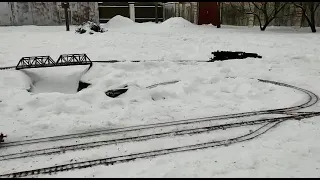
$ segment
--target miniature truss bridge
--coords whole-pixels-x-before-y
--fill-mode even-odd
[[[22,57],[18,63],[15,69],[17,70],[33,68],[42,68],[49,67],[64,66],[83,65],[88,65],[92,66],[92,62],[86,54],[61,54],[56,62],[49,56],[40,56],[26,57]]]

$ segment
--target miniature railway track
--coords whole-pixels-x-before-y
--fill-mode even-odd
[[[0,70],[6,70],[11,69],[15,69],[15,66],[9,66],[7,67],[0,67]]]
[[[118,139],[109,140],[109,141],[92,142],[81,144],[51,148],[1,156],[2,160],[6,160],[33,156],[49,154],[58,154],[62,151],[71,151],[79,149],[96,147],[118,143],[123,143],[133,141],[141,141],[164,137],[171,135],[179,136],[189,134],[197,134],[222,129],[261,124],[265,124],[260,128],[246,135],[221,141],[216,141],[199,144],[180,147],[145,152],[101,159],[82,162],[73,163],[38,169],[11,173],[0,175],[0,177],[23,177],[31,175],[35,175],[65,171],[73,169],[78,169],[100,165],[112,165],[116,163],[127,162],[132,161],[136,159],[147,158],[173,153],[202,149],[226,145],[249,140],[259,136],[283,121],[291,119],[302,119],[320,115],[320,112],[291,112],[314,105],[318,100],[318,96],[310,91],[286,84],[267,80],[259,80],[259,81],[287,87],[295,89],[304,93],[308,96],[307,101],[299,105],[292,107],[276,109],[261,111],[241,113],[226,115],[184,120],[172,122],[154,124],[122,128],[91,132],[83,134],[75,134],[45,138],[14,142],[8,143],[3,143],[4,147],[14,146],[26,144],[30,144],[43,142],[54,141],[65,139],[78,138],[110,133],[125,132],[160,127],[173,126],[183,124],[216,120],[231,119],[240,117],[244,117],[267,114],[294,114],[289,116],[234,123],[213,126],[162,133]]]
[[[224,130],[244,126],[256,125],[271,122],[277,121],[278,119],[282,119],[283,117],[277,118],[272,118],[248,121],[223,124],[211,126],[207,126],[189,129],[177,130],[150,134],[138,136],[129,137],[112,139],[111,140],[97,141],[85,143],[71,145],[63,146],[27,151],[23,152],[4,155],[0,156],[0,161],[30,157],[44,155],[48,155],[59,154],[64,153],[68,151],[83,150],[103,146],[130,142],[143,141],[160,138],[172,136],[194,135],[197,134],[208,132],[219,130]],[[295,116],[290,116],[289,119],[294,117]]]
[[[135,62],[139,63],[144,62],[200,62],[209,63],[212,61],[198,60],[170,60],[172,61],[168,60],[164,61],[165,60],[133,60],[129,61],[113,60],[107,60],[105,61],[93,61],[91,62],[100,63],[119,63],[128,62],[132,62],[136,63]]]
[[[83,150],[103,146],[131,142],[144,141],[153,139],[166,137],[173,136],[194,135],[196,134],[205,133],[218,130],[224,130],[244,126],[248,126],[262,124],[282,120],[295,119],[299,119],[310,115],[315,116],[318,114],[313,112],[311,113],[302,113],[298,116],[294,115],[290,116],[274,118],[269,118],[250,121],[247,121],[231,123],[218,125],[201,127],[197,128],[180,130],[166,132],[150,134],[146,135],[129,137],[123,138],[114,139],[102,141],[97,141],[79,144],[69,145],[43,149],[34,150],[0,156],[0,161],[30,157],[44,155],[48,155],[59,154],[64,153],[68,151]]]
[[[195,150],[228,145],[236,143],[250,140],[263,134],[269,130],[275,127],[282,122],[292,119],[301,119],[308,118],[320,115],[320,112],[295,112],[295,111],[312,106],[319,101],[318,96],[311,91],[283,83],[267,80],[257,79],[261,82],[291,88],[301,92],[307,95],[306,101],[299,105],[291,107],[258,111],[240,113],[208,117],[182,120],[170,122],[143,125],[120,128],[111,129],[72,134],[50,137],[11,142],[1,144],[1,148],[7,148],[17,146],[40,143],[82,138],[93,136],[104,135],[118,133],[124,133],[132,131],[139,131],[143,130],[197,123],[201,123],[210,121],[225,120],[261,115],[280,114],[288,116],[263,119],[210,126],[189,129],[158,133],[149,134],[147,135],[113,139],[105,141],[98,141],[72,145],[36,150],[0,156],[0,160],[6,160],[26,157],[50,154],[58,154],[64,151],[73,151],[79,149],[91,148],[113,144],[134,141],[141,141],[164,137],[171,136],[180,136],[189,134],[190,135],[224,129],[253,125],[264,124],[260,128],[245,135],[234,138],[179,147],[164,149],[150,151],[106,158],[88,161],[64,164],[56,166],[11,173],[0,175],[0,177],[21,177],[65,171],[101,165],[112,165],[117,163],[133,161],[134,160],[144,158],[148,158],[168,154]],[[150,88],[155,87],[164,83],[160,83],[148,87]],[[5,67],[0,69],[12,69],[16,67]],[[87,71],[91,68],[92,64],[90,66]],[[100,61],[92,61],[98,63]]]
[[[128,162],[136,160],[136,159],[151,158],[163,155],[197,150],[215,147],[222,146],[227,146],[233,144],[250,140],[255,138],[265,133],[271,129],[274,128],[282,122],[286,121],[286,120],[299,118],[299,119],[311,117],[320,115],[320,113],[310,113],[306,114],[302,114],[295,116],[291,116],[278,118],[271,120],[256,130],[244,135],[234,138],[223,140],[217,141],[213,141],[197,144],[178,147],[150,151],[139,153],[129,154],[125,155],[99,159],[87,161],[73,163],[69,163],[55,166],[24,171],[11,173],[0,175],[0,177],[15,178],[38,175],[41,174],[48,174],[60,172],[77,169],[81,169],[101,165],[115,165],[113,164]]]
[[[87,137],[101,135],[115,133],[133,131],[140,130],[157,128],[162,127],[173,126],[192,123],[210,121],[215,120],[232,119],[236,118],[267,114],[285,114],[291,112],[289,111],[294,111],[309,107],[315,104],[318,100],[318,96],[310,91],[301,88],[286,84],[273,81],[259,79],[260,82],[269,83],[281,86],[292,88],[299,91],[304,93],[308,96],[307,101],[299,105],[291,107],[259,111],[248,112],[232,114],[216,116],[207,117],[201,118],[189,119],[176,121],[152,124],[133,126],[128,127],[111,129],[95,131],[87,132],[83,133],[71,134],[56,136],[43,138],[33,139],[3,143],[1,145],[2,149],[3,147],[18,146],[28,144],[33,144],[37,143],[50,142],[63,140],[70,139]]]
[[[210,61],[198,60],[176,60],[172,61],[156,60],[134,60],[130,61],[112,60],[107,60],[105,61],[91,61],[91,63],[70,63],[54,64],[56,65],[50,64],[44,64],[40,66],[35,65],[27,67],[26,69],[39,68],[43,68],[67,66],[71,66],[86,65],[90,65],[90,69],[92,65],[94,63],[118,63],[131,62],[135,63],[135,62],[139,63],[144,62],[175,62],[180,63],[195,62],[199,62],[210,63]],[[0,67],[0,70],[16,69],[16,66],[9,66],[7,67]]]

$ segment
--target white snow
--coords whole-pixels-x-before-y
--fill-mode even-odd
[[[30,70],[26,69],[20,70],[24,73],[29,77],[32,83],[30,83],[31,88],[29,89],[34,93],[42,93],[53,92],[68,93],[68,94],[77,92],[78,85],[81,78],[88,68],[89,67],[77,67],[73,66],[75,67],[62,67],[54,68],[38,69],[34,69]]]
[[[188,28],[195,26],[195,25],[181,17],[172,17],[174,18],[170,18],[160,24],[164,27],[168,27],[181,28],[186,28],[190,27]]]
[[[255,79],[267,79],[286,83],[310,90],[320,95],[319,79],[320,55],[320,33],[313,34],[304,28],[299,30],[282,27],[269,27],[264,33],[257,28],[223,26],[219,29],[212,25],[200,26],[194,25],[181,18],[172,18],[162,23],[136,23],[125,17],[117,16],[104,25],[108,31],[87,36],[74,33],[73,25],[70,32],[66,32],[64,26],[50,27],[28,26],[0,28],[0,67],[16,65],[22,56],[50,55],[55,61],[60,54],[77,53],[86,53],[92,61],[115,60],[143,60],[148,61],[138,63],[130,62],[95,64],[85,75],[86,67],[57,67],[41,69],[13,70],[0,70],[0,131],[8,135],[7,141],[15,141],[102,129],[172,121],[184,119],[294,106],[305,100],[305,95],[294,90],[260,82]],[[320,124],[318,116],[300,121],[288,121],[262,136],[253,140],[225,147],[221,147],[169,155],[110,166],[101,166],[49,175],[42,175],[38,177],[319,177],[320,159],[320,146],[318,142],[320,135]],[[79,161],[167,147],[173,147],[243,134],[256,127],[242,127],[213,133],[175,138],[165,138],[138,143],[134,142],[67,153],[62,155],[21,159],[0,163],[0,174],[69,162],[71,157]],[[209,63],[193,62],[177,63],[173,60],[209,60],[212,51],[226,50],[258,53],[263,59],[248,59]],[[110,98],[105,95],[106,90],[128,85],[129,90],[117,98]],[[93,85],[75,94],[79,80]],[[180,82],[149,89],[145,87],[158,83],[176,80]],[[316,105],[305,110],[319,111],[320,107]],[[2,149],[0,155],[8,154],[10,150]],[[33,85],[33,93],[26,91]]]
[[[135,22],[130,19],[129,18],[118,15],[115,16],[108,21],[105,25],[106,28],[123,28],[127,26],[129,26],[135,24]]]

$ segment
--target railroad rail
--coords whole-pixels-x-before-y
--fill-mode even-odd
[[[119,143],[123,143],[135,141],[143,141],[170,136],[174,136],[191,135],[208,132],[212,131],[237,127],[264,124],[261,128],[255,131],[255,135],[252,137],[252,133],[236,138],[215,142],[211,142],[195,145],[181,147],[177,149],[166,149],[122,156],[113,157],[109,158],[90,161],[67,164],[51,167],[27,171],[11,173],[2,175],[0,177],[18,177],[63,171],[73,169],[89,167],[102,164],[109,165],[122,162],[126,162],[134,160],[138,158],[146,158],[166,154],[193,150],[232,144],[238,142],[246,141],[257,137],[281,122],[292,119],[302,119],[320,115],[320,112],[293,112],[314,105],[318,100],[318,96],[310,91],[301,88],[286,84],[268,80],[263,80],[259,79],[259,81],[266,83],[270,83],[281,86],[292,88],[302,92],[307,95],[306,101],[299,105],[291,107],[284,108],[250,112],[208,117],[191,119],[169,122],[120,128],[90,132],[78,134],[73,134],[28,140],[4,143],[1,148],[7,147],[18,146],[37,143],[48,142],[77,138],[81,138],[106,134],[125,133],[132,131],[151,129],[196,123],[201,123],[211,121],[235,119],[236,118],[254,116],[266,114],[277,114],[288,115],[284,117],[269,118],[250,121],[244,121],[211,126],[207,126],[191,129],[179,130],[141,136],[136,136],[124,138],[113,139],[106,141],[98,141],[72,145],[37,150],[5,155],[0,157],[0,160],[6,160],[50,154],[58,154],[62,152],[96,147]]]
[[[231,138],[224,140],[217,141],[213,141],[202,143],[184,146],[172,148],[155,150],[151,151],[144,152],[111,157],[80,162],[70,163],[55,166],[36,169],[30,170],[11,173],[0,175],[0,177],[15,178],[38,175],[41,174],[48,174],[60,172],[77,169],[81,169],[101,165],[112,165],[120,163],[128,162],[133,161],[139,159],[156,157],[161,155],[165,155],[174,153],[178,153],[197,150],[215,147],[222,146],[228,146],[232,144],[247,141],[255,138],[265,133],[271,129],[274,128],[281,123],[292,118],[296,120],[297,116],[287,116],[289,117],[284,117],[271,120],[267,123],[263,125],[258,129],[246,134],[235,138]],[[316,115],[320,115],[319,113],[316,114],[304,114],[298,115],[299,119],[315,116]]]
[[[104,135],[108,135],[131,133],[131,136],[119,138],[116,136],[115,138],[103,141],[95,141],[78,144],[74,144],[49,148],[40,149],[8,154],[0,156],[0,161],[44,155],[57,154],[68,151],[72,151],[110,145],[135,141],[145,141],[153,139],[172,136],[195,135],[201,133],[205,133],[213,131],[246,126],[261,125],[261,127],[251,132],[241,136],[217,141],[213,141],[197,144],[172,148],[162,149],[144,152],[111,157],[81,162],[71,163],[48,167],[4,174],[0,177],[23,177],[58,172],[84,168],[100,165],[112,165],[118,163],[133,161],[137,159],[148,158],[174,153],[183,152],[221,146],[227,146],[236,143],[247,141],[256,138],[285,121],[290,120],[299,120],[316,116],[320,116],[320,112],[297,112],[297,111],[311,106],[317,103],[319,99],[317,95],[308,90],[287,84],[269,80],[257,79],[263,83],[268,83],[280,86],[291,88],[306,94],[306,101],[296,106],[282,108],[223,115],[198,118],[152,124],[133,126],[121,128],[108,129],[75,134],[71,134],[12,142],[2,143],[0,148],[10,148],[20,146],[42,143],[54,142],[71,139],[78,139]],[[38,67],[33,67],[42,62],[44,62],[43,68],[47,68],[51,62],[51,67],[58,66],[73,66],[72,62],[81,62],[76,65],[86,65],[90,64],[89,70],[94,62],[111,63],[104,61],[89,61],[73,56],[64,55],[59,57],[59,61],[54,62],[49,60],[45,61],[30,62],[19,63],[15,69],[19,70],[18,65],[21,69],[30,68],[40,68],[40,64]],[[154,130],[161,128],[168,128],[168,131],[138,135],[132,132],[140,132]],[[263,115],[281,115],[281,117],[275,117],[252,120],[248,121],[247,118]],[[159,83],[154,85],[148,86],[149,89],[167,83]],[[188,127],[187,129],[172,128],[181,126]],[[226,122],[221,124],[222,121],[230,121],[235,119],[235,122]],[[7,69],[11,69],[14,67],[3,67]],[[245,120],[240,121],[239,118],[244,118]],[[178,81],[173,81],[170,83],[175,83]]]

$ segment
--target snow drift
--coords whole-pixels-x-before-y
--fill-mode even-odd
[[[119,28],[129,26],[135,24],[135,22],[130,19],[126,17],[124,17],[120,15],[117,15],[115,16],[108,21],[105,26],[107,28]]]
[[[195,25],[181,17],[172,17],[174,18],[170,18],[160,24],[163,25],[161,26],[168,27],[180,28],[183,27],[192,27]]]
[[[54,68],[32,69],[24,70],[20,70],[23,72],[27,75],[28,75],[31,81],[30,87],[29,91],[35,93],[53,92],[57,92],[69,94],[77,93],[79,88],[79,83],[82,87],[84,83],[80,81],[82,77],[86,71],[84,67],[78,68],[80,67],[56,67]]]

